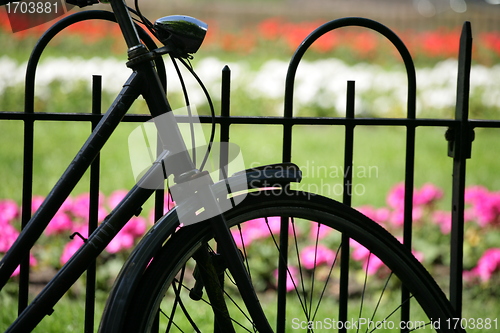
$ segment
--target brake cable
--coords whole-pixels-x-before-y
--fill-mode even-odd
[[[195,79],[205,95],[206,98],[209,105],[211,120],[211,131],[208,146],[203,159],[198,170],[203,171],[206,164],[214,142],[216,125],[215,120],[215,111],[213,103],[209,93],[206,87],[194,70],[187,57],[187,61],[179,57],[176,58],[171,55],[172,62],[179,78],[183,92],[185,102],[188,112],[188,116],[192,118],[192,114],[190,106],[188,92],[183,79],[182,74],[175,60],[178,59],[185,67]],[[139,6],[139,0],[134,0],[135,9],[128,7],[129,11],[130,11],[139,17],[139,19],[133,19],[141,23],[158,39],[159,39],[153,24],[141,13]],[[191,139],[192,143],[193,161],[196,165],[196,150],[194,128],[193,123],[190,122]]]

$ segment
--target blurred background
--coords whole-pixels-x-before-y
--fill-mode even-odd
[[[438,28],[455,28],[459,26],[466,20],[473,21],[475,30],[480,31],[486,31],[497,30],[499,26],[500,10],[498,0],[355,0],[253,0],[245,1],[241,0],[231,1],[174,0],[165,3],[166,8],[170,8],[174,11],[179,13],[188,11],[200,17],[208,17],[222,25],[237,27],[246,24],[254,24],[266,18],[277,16],[285,17],[292,21],[304,21],[321,19],[326,20],[349,16],[359,16],[371,18],[399,30],[426,30]],[[144,4],[152,7],[163,6],[157,2],[149,1]]]
[[[163,16],[178,14],[193,16],[208,23],[209,30],[204,44],[191,62],[211,93],[218,115],[220,111],[221,70],[226,64],[231,68],[232,80],[231,111],[233,115],[278,116],[283,114],[284,81],[289,60],[303,39],[324,22],[348,16],[359,16],[376,20],[394,30],[410,50],[417,70],[417,117],[453,119],[455,110],[459,36],[464,21],[471,21],[474,40],[470,103],[471,118],[500,120],[500,0],[138,0],[144,15],[153,21]],[[351,27],[329,33],[310,48],[297,72],[294,112],[296,116],[342,117],[345,113],[347,79],[356,81],[356,117],[406,117],[407,79],[400,57],[386,40],[368,30]],[[75,24],[54,39],[42,56],[36,78],[35,112],[89,113],[91,109],[91,77],[95,74],[103,76],[103,112],[108,108],[130,73],[125,65],[126,49],[116,24],[98,21]],[[500,281],[500,163],[495,150],[500,138],[499,129],[477,129],[471,158],[468,162],[467,184],[469,193],[465,272],[469,279],[466,286],[466,317],[498,317]],[[422,236],[414,244],[424,255],[424,263],[446,290],[447,277],[452,161],[447,155],[446,128],[417,128],[415,191],[423,195],[432,188],[433,197],[422,206],[422,214],[416,224],[416,233]],[[385,212],[387,226],[395,234],[402,232],[391,222],[399,211],[388,202],[397,192],[404,177],[405,127],[360,127],[355,130],[355,193],[353,205],[374,218]],[[317,190],[336,199],[342,198],[344,126],[295,126],[293,159],[304,171],[303,189]],[[34,192],[40,204],[90,133],[89,123],[39,121],[35,123]],[[30,53],[39,38],[54,21],[12,34],[5,7],[0,12],[0,111],[23,111],[25,70]],[[9,240],[1,240],[0,257],[19,230],[23,158],[23,121],[0,119],[0,216],[11,216],[0,220],[13,226]],[[106,145],[101,158],[102,215],[111,210],[123,191],[134,185],[127,145],[128,135],[137,125],[124,122]],[[87,176],[74,192],[63,214],[68,229],[45,235],[38,249],[33,268],[38,274],[59,268],[69,244],[66,234],[80,228],[86,220],[78,212],[88,204],[88,180]],[[282,128],[277,126],[234,125],[230,139],[241,146],[247,167],[278,162],[281,158]],[[105,253],[99,272],[100,308],[129,247],[118,253]],[[45,333],[78,328],[81,310],[62,305],[63,321],[59,315],[40,330]],[[185,106],[173,66],[168,65],[168,94],[174,108]],[[190,99],[201,114],[208,114],[207,103],[197,84],[184,73]],[[0,308],[13,310],[6,317],[14,316],[13,299],[0,295]],[[130,113],[147,113],[145,103],[138,99]],[[149,203],[138,224],[152,224]],[[80,283],[69,296],[71,301],[81,300],[82,288]],[[82,10],[109,9],[109,5],[101,4]],[[489,273],[481,277],[475,273],[485,268]],[[0,317],[0,328],[9,320]],[[72,8],[67,15],[82,9]]]

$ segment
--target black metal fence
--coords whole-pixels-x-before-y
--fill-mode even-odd
[[[318,125],[337,126],[345,128],[344,160],[344,183],[343,202],[347,205],[351,205],[351,193],[347,190],[352,181],[354,127],[385,126],[402,127],[406,129],[404,230],[404,244],[410,249],[412,242],[412,216],[415,167],[415,132],[418,127],[434,127],[447,128],[448,154],[453,160],[453,169],[451,209],[452,213],[450,287],[449,293],[451,301],[459,316],[462,309],[462,285],[464,226],[464,200],[466,161],[470,158],[475,128],[500,128],[500,121],[480,120],[468,120],[468,107],[472,41],[471,28],[469,23],[464,24],[460,44],[455,119],[420,119],[416,117],[416,71],[411,57],[406,47],[394,33],[380,23],[362,18],[346,18],[330,22],[320,27],[309,36],[299,48],[291,60],[285,84],[285,108],[283,116],[269,117],[258,117],[230,116],[230,70],[227,66],[222,72],[221,113],[215,120],[220,128],[220,141],[228,141],[233,125],[243,124],[264,125],[277,125],[283,127],[283,143],[281,159],[285,162],[291,161],[292,143],[295,128],[302,125]],[[345,117],[294,117],[293,110],[295,73],[304,53],[313,42],[326,32],[346,26],[359,26],[376,31],[384,36],[395,45],[404,62],[408,77],[407,114],[406,118],[359,118],[355,116],[355,82],[351,81],[347,82],[347,101]],[[30,61],[26,81],[25,112],[0,112],[0,121],[9,120],[21,120],[24,124],[24,138],[22,208],[22,226],[26,224],[31,216],[34,140],[34,124],[40,121],[75,122],[87,122],[95,125],[101,118],[101,79],[96,75],[93,80],[93,95],[92,112],[75,114],[65,113],[37,113],[34,109],[34,84],[39,55]],[[89,232],[97,227],[97,218],[99,187],[99,173],[100,163],[99,158],[91,165],[90,188]],[[95,279],[96,268],[94,264],[87,272],[86,311],[85,332],[92,332],[94,319]],[[22,263],[19,284],[19,312],[27,306],[30,279],[29,270],[29,258],[25,258]],[[145,115],[126,115],[123,122],[144,122],[150,118]],[[51,37],[38,45],[34,53],[41,53]],[[210,122],[209,117],[202,117],[202,122]]]

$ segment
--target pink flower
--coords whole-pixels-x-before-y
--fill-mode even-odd
[[[420,262],[422,263],[424,260],[424,254],[422,252],[414,250],[412,250],[412,253],[415,258]]]
[[[308,246],[301,250],[300,255],[300,261],[306,269],[312,269],[319,265],[325,264],[326,265],[331,265],[334,263],[336,256],[335,252],[328,248],[320,244],[316,246],[314,245]]]
[[[483,227],[489,224],[498,224],[500,221],[500,192],[489,192],[485,189],[481,187],[474,187],[466,190],[466,202],[472,203],[472,210],[476,217],[476,220],[479,225]]]
[[[363,263],[363,268],[366,272],[369,275],[373,275],[377,273],[381,268],[385,267],[385,264],[376,256],[372,254],[366,259],[366,260],[364,264]]]
[[[357,210],[369,218],[378,223],[382,225],[389,220],[391,215],[391,211],[387,208],[382,208],[378,209],[368,205],[367,205],[357,208]]]
[[[372,275],[378,272],[381,267],[385,266],[382,261],[369,250],[362,245],[355,241],[351,239],[350,244],[353,249],[352,258],[357,261],[362,262],[363,268],[366,271],[368,275]]]
[[[59,234],[66,231],[70,231],[74,227],[73,222],[71,219],[66,213],[62,211],[58,211],[54,217],[50,222],[45,231],[46,234],[49,235]]]
[[[11,222],[13,220],[19,216],[19,208],[16,202],[12,200],[4,200],[0,201],[0,225],[6,224]]]
[[[415,189],[413,195],[413,205],[420,206],[430,204],[442,198],[443,194],[442,190],[432,184],[428,183],[423,185],[420,189]],[[391,189],[388,195],[387,200],[388,205],[392,208],[402,210],[404,206],[405,187],[405,183],[399,183]]]
[[[413,255],[419,262],[423,262],[424,258],[424,254],[422,252],[414,250],[411,251]],[[403,244],[403,238],[401,237],[396,237],[399,242]]]
[[[250,245],[251,241],[248,239],[249,237],[244,235],[243,231],[239,232],[241,231],[237,229],[231,229],[231,233],[237,247],[241,247]]]
[[[258,218],[260,219],[256,219],[248,221],[241,227],[241,231],[238,229],[233,229],[231,232],[235,241],[238,246],[247,246],[251,244],[255,240],[269,236],[269,230],[266,224],[264,219]]]
[[[353,249],[352,254],[352,258],[357,261],[362,262],[363,268],[368,275],[374,275],[386,266],[380,259],[369,250],[362,245],[355,241],[351,239],[350,244]],[[416,251],[412,251],[412,253],[419,262],[421,262],[425,259],[423,253]],[[399,240],[401,243],[402,241],[400,238]]]
[[[41,196],[34,196],[32,199],[31,209],[33,213],[37,211],[42,204],[44,202],[45,198]],[[73,208],[73,199],[69,196],[63,203],[60,208],[59,211],[64,211],[68,212],[72,210]]]
[[[268,218],[263,218],[269,226],[265,228],[268,230],[268,235],[270,235],[269,233],[269,229],[272,234],[279,234],[281,226],[281,217],[266,217]],[[289,233],[292,232],[292,228],[290,224],[289,225]]]
[[[0,239],[0,252],[3,253],[7,252],[18,237],[19,233],[12,225],[8,224],[5,224],[1,226]]]
[[[106,247],[106,251],[110,253],[115,253],[132,248],[134,246],[136,239],[143,235],[146,230],[146,220],[141,217],[133,217]]]
[[[497,202],[496,196],[488,191],[485,187],[479,186],[473,186],[465,189],[465,202],[471,205],[471,207],[468,211],[472,217],[480,226],[484,226],[495,221],[499,215],[499,211],[497,206]]]
[[[43,202],[45,198],[41,196],[35,196],[32,198],[32,202],[31,207],[32,212],[36,212]]]
[[[434,185],[429,183],[427,183],[422,186],[419,190],[415,191],[413,199],[413,203],[416,205],[426,205],[431,204],[436,201],[442,198],[443,194],[443,191]]]
[[[115,208],[126,195],[128,192],[125,190],[117,190],[112,193],[107,200],[108,206],[111,210]]]
[[[315,222],[311,222],[312,225],[310,230],[309,237],[310,239],[315,240],[320,240],[326,237],[332,230],[331,228],[320,224]]]
[[[475,204],[476,202],[481,201],[488,196],[489,192],[485,187],[481,186],[472,186],[465,189],[465,201],[466,203]]]
[[[165,214],[171,210],[175,207],[175,203],[169,193],[165,194],[164,201],[163,206],[164,204],[163,210],[163,214]],[[150,211],[148,219],[152,223],[156,222],[155,217],[155,210],[154,208]]]
[[[389,221],[393,226],[399,227],[403,226],[404,222],[404,210],[402,206],[401,208],[397,209],[394,210],[391,214]],[[420,207],[413,207],[412,214],[412,221],[414,222],[419,221],[422,217],[423,213],[422,212],[422,208]]]
[[[491,248],[486,250],[483,255],[479,260],[476,267],[475,267],[470,271],[464,273],[466,278],[479,277],[481,281],[485,282],[489,281],[492,276],[496,271],[500,270],[500,248]]]
[[[369,256],[371,252],[363,246],[356,241],[352,239],[350,239],[350,245],[353,249],[352,256],[353,259],[357,261],[361,261],[365,260]]]
[[[392,188],[389,193],[386,200],[387,200],[388,205],[392,208],[396,209],[404,207],[405,183],[399,183]]]
[[[60,262],[63,266],[73,255],[84,243],[84,242],[80,237],[76,236],[71,240],[71,241],[67,243],[63,250],[63,252],[60,259]],[[77,232],[79,232],[83,237],[88,238],[88,231],[87,227],[83,226],[79,227],[81,228],[78,228]]]
[[[295,289],[297,285],[298,276],[299,274],[299,270],[295,267],[290,265],[287,269],[286,289],[288,293],[289,292]],[[276,280],[276,284],[277,284],[278,276],[278,270],[277,268],[274,272],[274,276]]]
[[[61,265],[64,265],[83,244],[83,240],[78,237],[76,237],[68,243],[66,245],[63,250],[60,260]]]
[[[10,224],[5,224],[1,226],[0,239],[0,253],[6,253],[14,243],[20,233]],[[34,256],[30,253],[30,266],[36,266],[37,262]],[[16,276],[20,274],[20,269],[18,266],[11,276]]]
[[[451,231],[452,219],[451,212],[441,211],[437,211],[432,214],[432,220],[435,224],[439,225],[442,233],[445,234],[449,234]]]
[[[76,197],[72,205],[71,211],[74,216],[84,219],[84,220],[88,220],[89,216],[90,197],[88,193],[82,194]],[[100,194],[99,196],[98,219],[98,221],[103,221],[107,214],[107,210],[102,206],[104,201],[104,197]]]
[[[246,246],[250,245],[254,241],[260,239],[264,239],[271,236],[273,234],[278,234],[280,231],[281,217],[269,217],[265,218],[260,218],[248,221],[241,227],[241,231],[233,228],[231,232],[236,243],[240,247],[244,245]],[[289,224],[289,233],[293,233],[293,230],[291,224]]]
[[[169,211],[175,206],[175,202],[172,197],[169,193],[167,193],[164,198],[164,207],[165,213]]]
[[[6,253],[14,243],[19,235],[19,231],[10,224],[6,223],[1,225],[0,240],[0,253]],[[30,254],[30,266],[36,266],[37,262],[34,256]],[[18,266],[11,276],[16,276],[20,274],[20,269]],[[12,205],[12,202],[9,202],[8,205]],[[11,217],[15,215],[10,214]]]
[[[34,256],[30,254],[30,258],[29,263],[32,267],[37,265],[37,261],[35,257]],[[15,270],[11,276],[11,277],[16,276],[18,276],[20,273],[20,266],[18,266]]]

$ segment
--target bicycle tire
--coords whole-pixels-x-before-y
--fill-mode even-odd
[[[275,331],[293,331],[299,329],[303,331],[316,332],[339,330],[360,332],[385,331],[407,332],[417,328],[439,332],[464,332],[460,327],[455,329],[446,327],[447,319],[453,318],[453,310],[445,295],[427,271],[403,245],[382,227],[357,211],[330,199],[308,193],[280,189],[250,193],[240,205],[225,213],[226,219],[240,248],[255,287],[268,318],[273,327],[281,326]],[[195,283],[192,277],[192,254],[203,244],[208,244],[212,236],[208,225],[202,223],[182,228],[170,238],[150,264],[141,279],[127,315],[128,321],[125,326],[126,332],[151,332],[159,317],[167,321],[160,324],[162,332],[195,332],[217,331],[213,325],[213,310],[208,300],[193,301],[186,295]],[[343,321],[336,321],[338,310],[333,308],[338,304],[339,262],[341,233],[360,244],[374,263],[379,259],[383,264],[377,274],[371,274],[369,264],[362,265],[351,259],[349,267],[348,314]],[[285,216],[288,222],[289,253],[297,257],[288,259],[286,274],[287,286],[292,286],[286,296],[286,311],[281,310],[288,318],[276,318],[277,307],[274,293],[278,290],[272,276],[282,255],[271,258],[265,255],[279,248],[278,236],[270,220],[278,216]],[[232,312],[236,331],[254,331],[250,318],[245,317],[242,301],[237,299],[236,289],[226,269],[224,292]],[[403,323],[398,321],[401,304],[410,301],[414,320]],[[301,258],[307,239],[315,251],[313,264]],[[251,225],[259,226],[269,230],[268,238],[259,235],[247,236]],[[400,298],[401,285],[408,289],[411,295],[406,301]],[[325,259],[318,250],[323,247],[327,243],[331,259]],[[186,314],[190,305],[195,309],[193,313]],[[172,286],[180,290],[175,297]],[[300,274],[292,276],[292,268]],[[374,284],[369,291],[367,281]],[[326,307],[325,312],[320,306]]]

